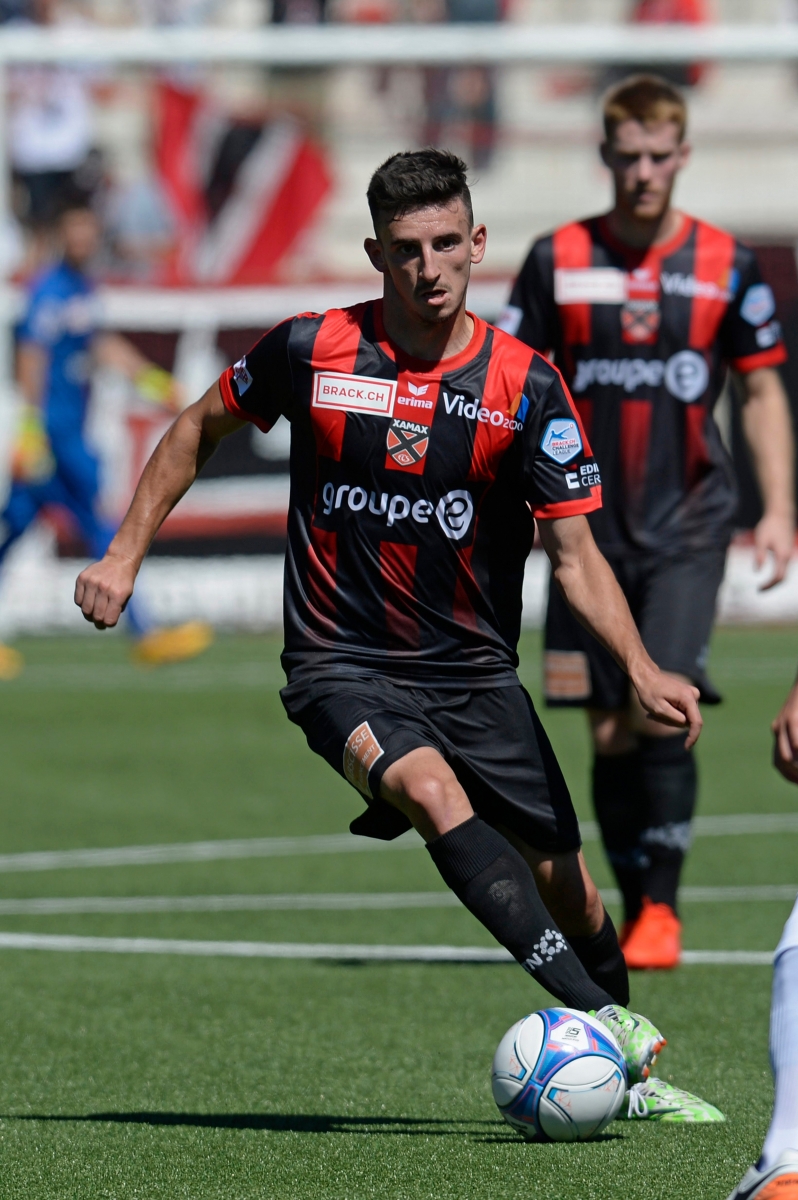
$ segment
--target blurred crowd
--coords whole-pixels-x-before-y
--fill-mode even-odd
[[[292,253],[313,224],[334,180],[325,149],[324,71],[250,68],[140,72],[52,66],[15,67],[10,76],[9,154],[13,171],[13,221],[0,240],[3,269],[25,279],[52,255],[52,232],[59,213],[77,197],[93,204],[105,230],[98,272],[109,281],[156,285],[279,282]],[[249,28],[269,23],[497,22],[519,15],[508,7],[519,0],[0,0],[0,23],[52,25],[211,24]],[[413,137],[417,144],[447,145],[461,152],[476,170],[489,169],[497,146],[497,79],[490,67],[467,66],[418,69],[414,76],[417,120]],[[706,20],[705,0],[636,0],[626,14],[633,21]],[[608,75],[563,73],[558,84],[564,93],[605,86]],[[374,71],[375,92],[389,96],[395,71]],[[680,83],[698,82],[700,67],[681,68]]]

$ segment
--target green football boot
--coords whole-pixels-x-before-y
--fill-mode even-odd
[[[659,1079],[652,1077],[633,1086],[626,1092],[626,1107],[621,1109],[617,1119],[646,1120],[675,1123],[716,1123],[725,1121],[725,1117],[716,1107],[696,1096]]]
[[[628,1081],[631,1086],[647,1079],[661,1049],[667,1044],[666,1040],[653,1024],[644,1017],[618,1005],[607,1005],[594,1014],[613,1034],[622,1052],[627,1069]]]

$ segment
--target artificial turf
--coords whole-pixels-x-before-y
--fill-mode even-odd
[[[568,1200],[722,1200],[758,1152],[772,1098],[766,1052],[770,975],[768,968],[686,967],[673,974],[634,977],[632,1003],[659,1023],[670,1039],[660,1073],[720,1105],[729,1116],[725,1126],[698,1128],[615,1124],[599,1142],[575,1146],[523,1144],[499,1119],[490,1097],[489,1063],[500,1034],[519,1016],[548,1002],[545,995],[515,966],[353,964],[0,951],[0,1198],[266,1200],[392,1198]],[[1,852],[341,832],[361,807],[356,795],[307,749],[279,704],[278,644],[274,639],[224,638],[196,663],[146,674],[128,666],[123,637],[101,635],[20,643],[29,667],[19,681],[0,686]],[[433,890],[443,887],[423,850],[0,874],[0,897]],[[726,630],[716,636],[711,669],[727,703],[707,713],[700,754],[703,814],[792,811],[798,795],[769,768],[769,722],[788,687],[798,653],[798,631]],[[491,944],[469,914],[453,908],[408,911],[189,913],[0,917],[0,930],[275,941]],[[688,862],[686,884],[798,884],[797,833],[698,839]],[[701,949],[772,949],[790,904],[752,902],[684,905],[686,946]],[[587,745],[580,714],[560,711],[545,716],[581,815],[587,818]],[[522,676],[538,692],[538,638],[530,635],[523,642]],[[586,853],[599,884],[611,883],[598,846],[589,842]]]

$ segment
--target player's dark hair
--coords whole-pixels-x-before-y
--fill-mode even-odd
[[[623,79],[606,93],[602,105],[603,124],[607,141],[611,141],[617,126],[626,120],[634,120],[644,124],[668,120],[677,126],[680,142],[684,137],[687,121],[687,107],[681,92],[665,79],[653,74],[636,74]]]
[[[392,155],[372,175],[367,191],[367,198],[375,229],[380,220],[390,221],[422,207],[442,207],[459,197],[463,202],[470,225],[473,225],[473,211],[465,161],[448,151],[429,147],[419,151],[406,151]]]

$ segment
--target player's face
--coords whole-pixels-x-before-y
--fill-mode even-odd
[[[642,220],[655,220],[664,214],[669,205],[676,175],[689,159],[690,147],[680,140],[677,126],[671,120],[645,124],[632,120],[627,120],[618,125],[611,141],[602,145],[602,158],[612,172],[615,189],[616,206],[629,215]]]
[[[481,261],[485,251],[486,231],[484,224],[471,227],[463,201],[459,198],[444,206],[421,208],[379,226],[377,238],[366,239],[365,249],[374,267],[384,275],[386,289],[391,288],[407,311],[427,323],[437,324],[453,316],[463,304],[472,265]]]
[[[78,209],[65,213],[61,221],[60,231],[64,255],[67,261],[79,268],[88,264],[95,255],[99,247],[99,224],[94,214],[88,210]]]

